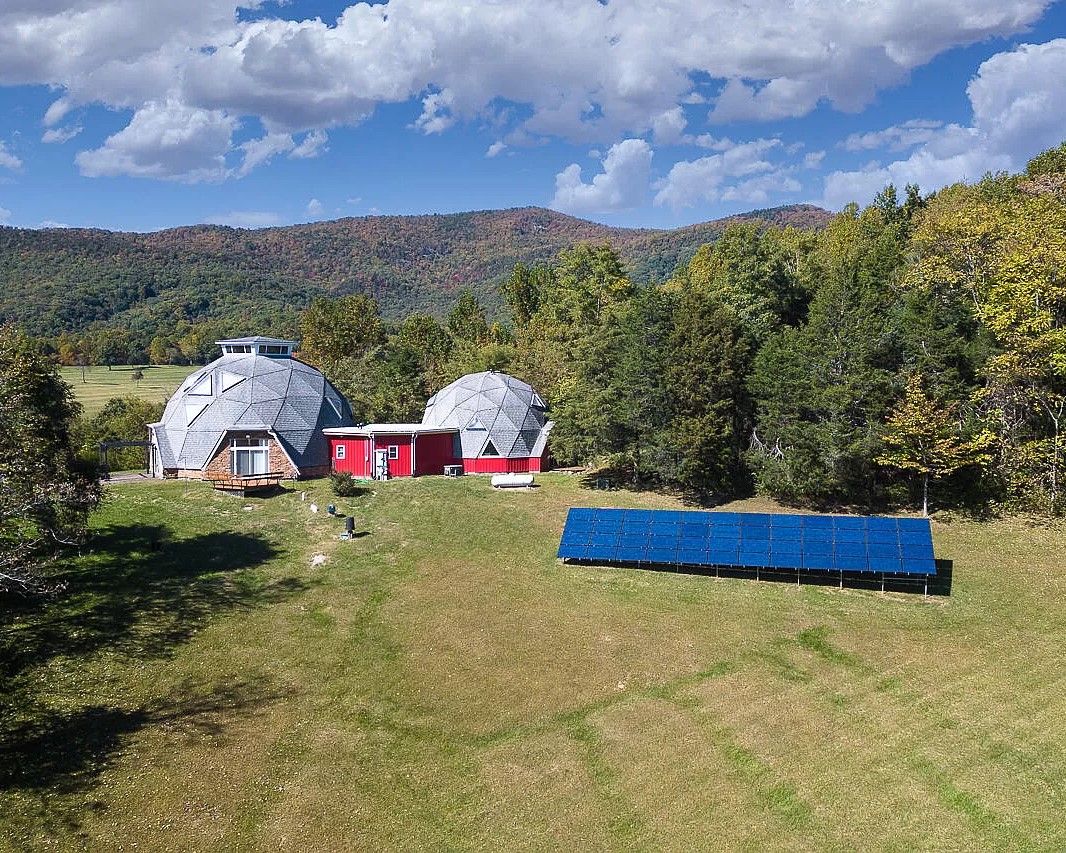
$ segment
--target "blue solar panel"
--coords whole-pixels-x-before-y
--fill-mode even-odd
[[[819,571],[866,572],[927,575],[936,573],[930,528],[927,519],[757,513],[701,512],[573,508],[568,515],[557,552],[561,558],[605,561],[777,568]]]
[[[843,528],[835,531],[835,541],[838,543],[844,542],[857,543],[864,543],[866,540],[866,533],[864,529],[851,528]]]
[[[813,539],[805,535],[801,546],[804,554],[811,554],[828,555],[832,553],[833,547],[833,542],[831,538]]]
[[[867,536],[867,541],[872,544],[891,544],[899,546],[899,534],[894,530],[890,531],[884,530],[869,530]]]
[[[898,573],[902,571],[902,561],[897,557],[893,558],[885,557],[876,557],[871,555],[869,559],[869,566],[871,571],[894,573]]]
[[[869,571],[867,556],[863,555],[842,555],[837,553],[834,559],[834,566],[837,570],[844,571]]]
[[[828,554],[817,554],[804,552],[802,555],[802,567],[806,569],[819,570],[830,570],[835,567],[832,556]]]
[[[910,559],[904,558],[902,562],[903,566],[902,572],[910,574],[925,574],[929,575],[936,574],[936,569],[935,562],[932,558],[928,559]]]

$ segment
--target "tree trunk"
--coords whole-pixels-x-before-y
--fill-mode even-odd
[[[928,496],[929,474],[923,474],[923,516],[928,518]]]

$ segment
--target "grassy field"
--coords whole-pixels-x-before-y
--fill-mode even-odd
[[[49,607],[4,612],[0,642],[4,707],[0,736],[0,849],[224,851],[429,849],[794,850],[1063,850],[1066,846],[1066,530],[1016,521],[935,523],[937,554],[955,560],[954,593],[937,598],[563,565],[553,556],[569,505],[675,506],[666,496],[586,492],[575,478],[546,474],[535,491],[498,493],[482,478],[397,480],[349,500],[330,499],[322,483],[305,484],[309,498],[353,512],[362,537],[338,542],[339,520],[310,513],[297,492],[251,501],[219,495],[198,484],[148,483],[114,487],[96,520],[97,540],[66,568],[70,591]]]
[[[200,368],[196,366],[133,366],[123,365],[114,367],[110,370],[105,366],[86,367],[84,371],[79,367],[62,367],[60,371],[63,379],[73,387],[75,395],[84,408],[84,416],[91,417],[100,411],[107,401],[115,397],[135,396],[153,402],[164,402],[170,398],[188,374]],[[134,380],[133,375],[136,370],[142,370],[143,380]]]

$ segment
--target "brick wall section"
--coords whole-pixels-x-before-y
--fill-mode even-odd
[[[274,472],[280,472],[283,478],[289,478],[299,476],[300,472],[292,465],[275,439],[264,433],[247,433],[241,432],[239,437],[247,436],[251,438],[269,438],[269,471]],[[203,470],[203,477],[225,477],[232,474],[230,436],[226,436],[218,452],[207,464]]]

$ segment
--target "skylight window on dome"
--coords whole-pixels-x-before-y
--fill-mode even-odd
[[[193,396],[212,396],[212,386],[211,375],[207,374],[201,378],[188,390],[188,395]]]

